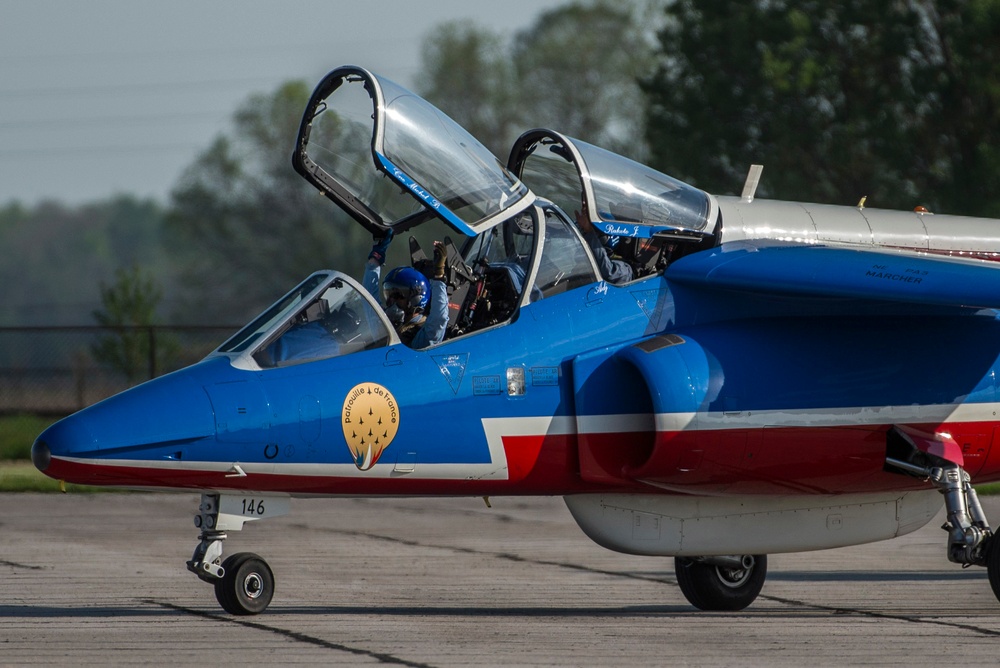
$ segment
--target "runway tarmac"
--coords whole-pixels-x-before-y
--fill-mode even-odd
[[[943,514],[923,530],[889,542],[821,552],[770,556],[768,579],[755,605],[740,613],[703,613],[689,606],[675,584],[672,559],[619,555],[591,543],[573,522],[561,499],[494,498],[490,510],[481,499],[293,500],[291,515],[251,524],[226,540],[226,554],[253,550],[267,559],[276,574],[276,595],[266,614],[240,619],[221,612],[211,589],[184,568],[198,540],[192,520],[198,505],[198,495],[130,494],[64,495],[0,494],[0,665],[212,665],[593,666],[690,666],[997,665],[1000,648],[1000,609],[982,568],[963,569],[946,561]],[[985,502],[987,514],[1000,525],[1000,498]]]

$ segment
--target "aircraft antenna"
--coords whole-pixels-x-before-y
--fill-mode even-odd
[[[759,164],[751,164],[743,189],[742,196],[742,200],[748,203],[753,201],[760,178],[762,172],[763,166]]]

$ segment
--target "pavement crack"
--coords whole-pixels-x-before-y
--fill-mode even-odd
[[[490,556],[511,561],[538,565],[558,567],[572,570],[616,577],[676,585],[676,580],[668,577],[655,577],[622,571],[606,570],[573,563],[529,558],[509,553],[491,551],[451,545],[438,545],[391,536],[360,531],[330,528],[318,528],[308,527],[303,524],[296,524],[295,528],[306,529],[312,531],[319,531],[352,537],[377,540],[414,547],[448,550],[453,552],[478,556]]]
[[[834,615],[850,615],[875,619],[883,619],[920,624],[927,624],[958,629],[992,637],[1000,637],[1000,631],[964,623],[947,621],[937,618],[926,618],[913,615],[897,614],[861,609],[826,606],[787,598],[761,594],[759,598],[787,605],[819,611],[829,612]]]
[[[415,547],[449,550],[455,552],[480,556],[488,556],[517,562],[556,567],[612,577],[652,582],[677,586],[676,578],[658,577],[629,572],[600,569],[572,563],[529,558],[508,553],[489,551],[450,545],[438,545],[412,540],[360,531],[329,528],[308,527],[299,523],[296,528],[333,533],[353,537],[358,537],[389,542]],[[937,618],[926,618],[913,615],[895,614],[868,610],[826,606],[782,597],[760,594],[759,599],[811,610],[827,612],[833,615],[852,615],[877,619],[885,619],[920,624],[927,624],[962,630],[991,637],[1000,637],[1000,631],[969,624],[948,621]]]
[[[5,560],[0,560],[0,565],[9,566],[15,568],[30,570],[44,570],[45,568],[44,566],[24,564],[16,562]]]
[[[385,653],[372,651],[326,640],[302,633],[236,617],[222,615],[193,609],[163,601],[151,599],[144,599],[145,603],[211,620],[243,626],[248,628],[270,632],[295,641],[333,650],[371,658],[385,664],[407,666],[415,668],[435,668],[430,664],[408,660]]]

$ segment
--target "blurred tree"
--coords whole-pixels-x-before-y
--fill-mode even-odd
[[[304,81],[287,82],[270,95],[253,95],[235,114],[232,134],[220,136],[185,172],[172,192],[166,223],[167,241],[179,268],[184,307],[181,318],[189,322],[244,323],[312,271],[332,267],[350,273],[359,273],[371,241],[367,233],[304,181],[291,167],[290,158],[302,113],[311,94]]]
[[[109,285],[102,283],[100,287],[102,309],[93,311],[94,320],[104,327],[114,328],[114,332],[101,336],[91,347],[91,353],[100,364],[123,374],[130,383],[152,377],[170,364],[178,349],[177,341],[161,333],[157,336],[154,329],[156,308],[162,296],[162,291],[148,272],[144,271],[136,264],[130,267],[117,269],[115,282]]]
[[[923,0],[917,4],[921,15],[930,65],[921,75],[921,84],[925,86],[931,109],[920,129],[916,151],[925,152],[930,174],[928,189],[934,191],[933,204],[948,212],[1000,217],[1000,70],[1000,0]]]
[[[996,214],[997,104],[996,71],[1000,47],[990,36],[1000,31],[1000,12],[996,0],[932,2],[925,0],[885,3],[878,0],[848,0],[834,5],[816,0],[793,1],[678,0],[665,8],[667,20],[661,32],[657,71],[643,84],[649,101],[647,131],[654,166],[717,193],[739,191],[750,163],[763,162],[765,170],[759,193],[764,196],[849,204],[868,194],[869,205],[908,208],[921,203],[949,213]]]
[[[499,34],[478,26],[470,21],[457,21],[439,25],[423,42],[421,68],[416,81],[416,88],[420,94],[440,108],[485,145],[497,156],[504,157],[518,134],[516,119],[518,98],[512,64],[503,39]]]
[[[163,209],[152,199],[141,200],[130,196],[118,197],[77,207],[69,207],[50,201],[28,208],[14,202],[0,209],[0,246],[3,250],[3,260],[0,264],[0,282],[7,290],[4,300],[0,300],[0,326],[31,325],[73,325],[88,321],[92,311],[99,303],[99,282],[113,279],[116,269],[138,263],[147,268],[157,279],[167,295],[173,290],[169,262],[162,250],[160,235]]]
[[[508,45],[499,34],[467,22],[448,23],[425,37],[421,70],[416,90],[467,129],[504,161],[519,133],[535,127],[548,127],[639,159],[644,155],[642,96],[637,79],[651,71],[655,38],[644,22],[652,2],[635,2],[625,5],[604,0],[573,2],[541,15],[530,28],[515,35]]]
[[[595,2],[574,2],[539,15],[533,26],[517,35],[513,44],[513,60],[519,88],[521,131],[536,127],[547,127],[639,160],[645,157],[643,122],[643,99],[638,80],[650,72],[654,61],[654,36],[641,25],[643,3],[619,3],[600,0]]]

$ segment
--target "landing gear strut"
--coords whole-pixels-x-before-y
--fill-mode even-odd
[[[968,473],[958,465],[950,463],[940,467],[923,467],[899,460],[887,458],[887,463],[908,473],[928,479],[944,496],[947,520],[942,527],[949,535],[947,554],[950,561],[967,566],[986,566],[991,587],[996,597],[1000,601],[1000,543],[994,537]]]
[[[948,467],[930,469],[929,479],[944,494],[948,520],[942,527],[949,532],[948,559],[964,565],[985,566],[993,593],[1000,601],[1000,544],[993,534],[967,472],[960,467],[953,465]]]
[[[956,464],[948,467],[930,469],[929,479],[944,494],[948,520],[942,528],[949,532],[948,557],[950,561],[966,565],[986,565],[988,546],[991,542],[992,533],[968,473]]]
[[[199,514],[194,517],[195,526],[201,530],[200,541],[186,567],[204,581],[214,586],[216,598],[225,611],[235,615],[254,615],[265,611],[273,596],[275,583],[273,573],[267,563],[258,555],[251,553],[237,553],[222,561],[222,541],[227,538],[227,531],[240,531],[244,522],[287,514],[290,500],[286,497],[202,494]]]

